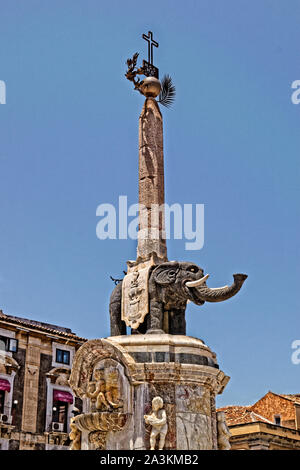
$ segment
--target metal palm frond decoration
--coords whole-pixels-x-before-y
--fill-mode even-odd
[[[167,107],[170,107],[174,101],[176,93],[175,87],[172,82],[172,78],[168,75],[165,75],[162,80],[161,84],[162,88],[158,98],[158,102],[163,105]]]
[[[170,75],[166,74],[160,83],[159,78],[159,70],[153,63],[153,46],[157,47],[159,46],[158,42],[153,39],[153,33],[149,30],[148,35],[144,34],[142,37],[148,42],[148,61],[144,60],[142,67],[137,67],[137,61],[139,54],[135,53],[132,58],[127,59],[127,63],[128,69],[125,75],[128,80],[134,82],[134,89],[138,91],[147,98],[158,98],[157,102],[166,107],[170,107],[175,99],[175,87],[172,82]],[[141,80],[137,75],[145,75],[145,79]]]

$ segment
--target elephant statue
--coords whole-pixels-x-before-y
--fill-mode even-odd
[[[190,301],[198,305],[202,305],[206,302],[218,302],[227,300],[236,294],[241,288],[248,275],[244,274],[233,274],[234,281],[232,285],[218,288],[210,288],[206,285],[206,281],[209,275],[204,275],[203,269],[190,262],[182,262],[172,261],[162,263],[157,266],[153,266],[149,278],[149,312],[146,316],[144,322],[132,333],[167,333],[175,335],[186,335],[186,328],[185,313],[187,302]],[[126,324],[121,319],[122,289],[122,280],[115,288],[111,295],[110,306],[111,336],[122,335],[126,335]]]

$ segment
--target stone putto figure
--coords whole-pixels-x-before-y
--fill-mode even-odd
[[[218,445],[218,449],[221,450],[230,450],[231,446],[229,440],[231,436],[231,434],[227,425],[225,417],[225,413],[223,411],[219,411],[218,413],[217,411],[217,423]]]
[[[89,382],[87,390],[86,397],[91,399],[92,404],[92,408],[96,408],[98,411],[103,409],[109,410],[110,408],[105,396],[106,386],[104,376],[104,371],[100,370],[96,370],[94,374],[95,380],[94,382]]]
[[[153,398],[152,403],[152,412],[148,415],[144,415],[144,419],[146,423],[152,426],[150,437],[150,449],[155,450],[156,441],[159,436],[159,450],[164,449],[165,439],[168,429],[166,412],[163,408],[163,401],[161,397],[158,396]]]

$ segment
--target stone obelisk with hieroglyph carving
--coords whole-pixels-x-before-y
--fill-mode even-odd
[[[139,203],[140,207],[139,218],[139,231],[138,236],[137,259],[148,259],[154,253],[157,257],[163,261],[167,261],[167,249],[165,235],[164,198],[164,164],[163,141],[163,119],[157,101],[152,97],[147,97],[144,104],[139,120]]]
[[[148,80],[148,89],[143,89],[146,97],[139,121],[139,224],[137,254],[137,260],[127,262],[127,273],[122,284],[122,322],[136,331],[144,321],[146,316],[149,312],[148,291],[149,274],[153,266],[167,261],[167,250],[165,234],[164,193],[164,164],[163,141],[163,121],[159,106],[154,97],[158,94],[160,87],[158,80],[153,77]]]
[[[167,261],[167,251],[165,231],[165,217],[164,164],[163,141],[163,119],[156,98],[161,90],[161,84],[156,76],[150,75],[139,84],[139,91],[146,97],[139,120],[139,229],[138,234],[137,257],[135,261],[127,261],[127,272],[122,284],[122,309],[121,316],[124,323],[134,331],[139,328],[142,333],[145,329],[145,324],[142,331],[140,326],[149,312],[149,275],[154,266]],[[147,70],[143,66],[143,74]]]

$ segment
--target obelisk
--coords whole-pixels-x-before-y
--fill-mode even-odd
[[[165,235],[164,198],[164,165],[163,142],[163,122],[158,103],[155,99],[161,90],[161,83],[154,77],[148,77],[142,81],[141,90],[146,99],[139,120],[139,224],[137,254],[136,260],[127,261],[127,272],[122,283],[122,301],[121,316],[127,327],[131,327],[133,331],[139,329],[140,334],[143,331],[140,326],[149,312],[149,275],[154,266],[167,261],[167,251]]]
[[[164,197],[164,165],[163,142],[163,119],[157,101],[152,97],[147,97],[144,104],[139,120],[139,202],[140,206],[139,221],[139,228],[137,254],[137,258],[147,259],[153,252],[163,261],[167,261],[167,250],[165,236]]]

